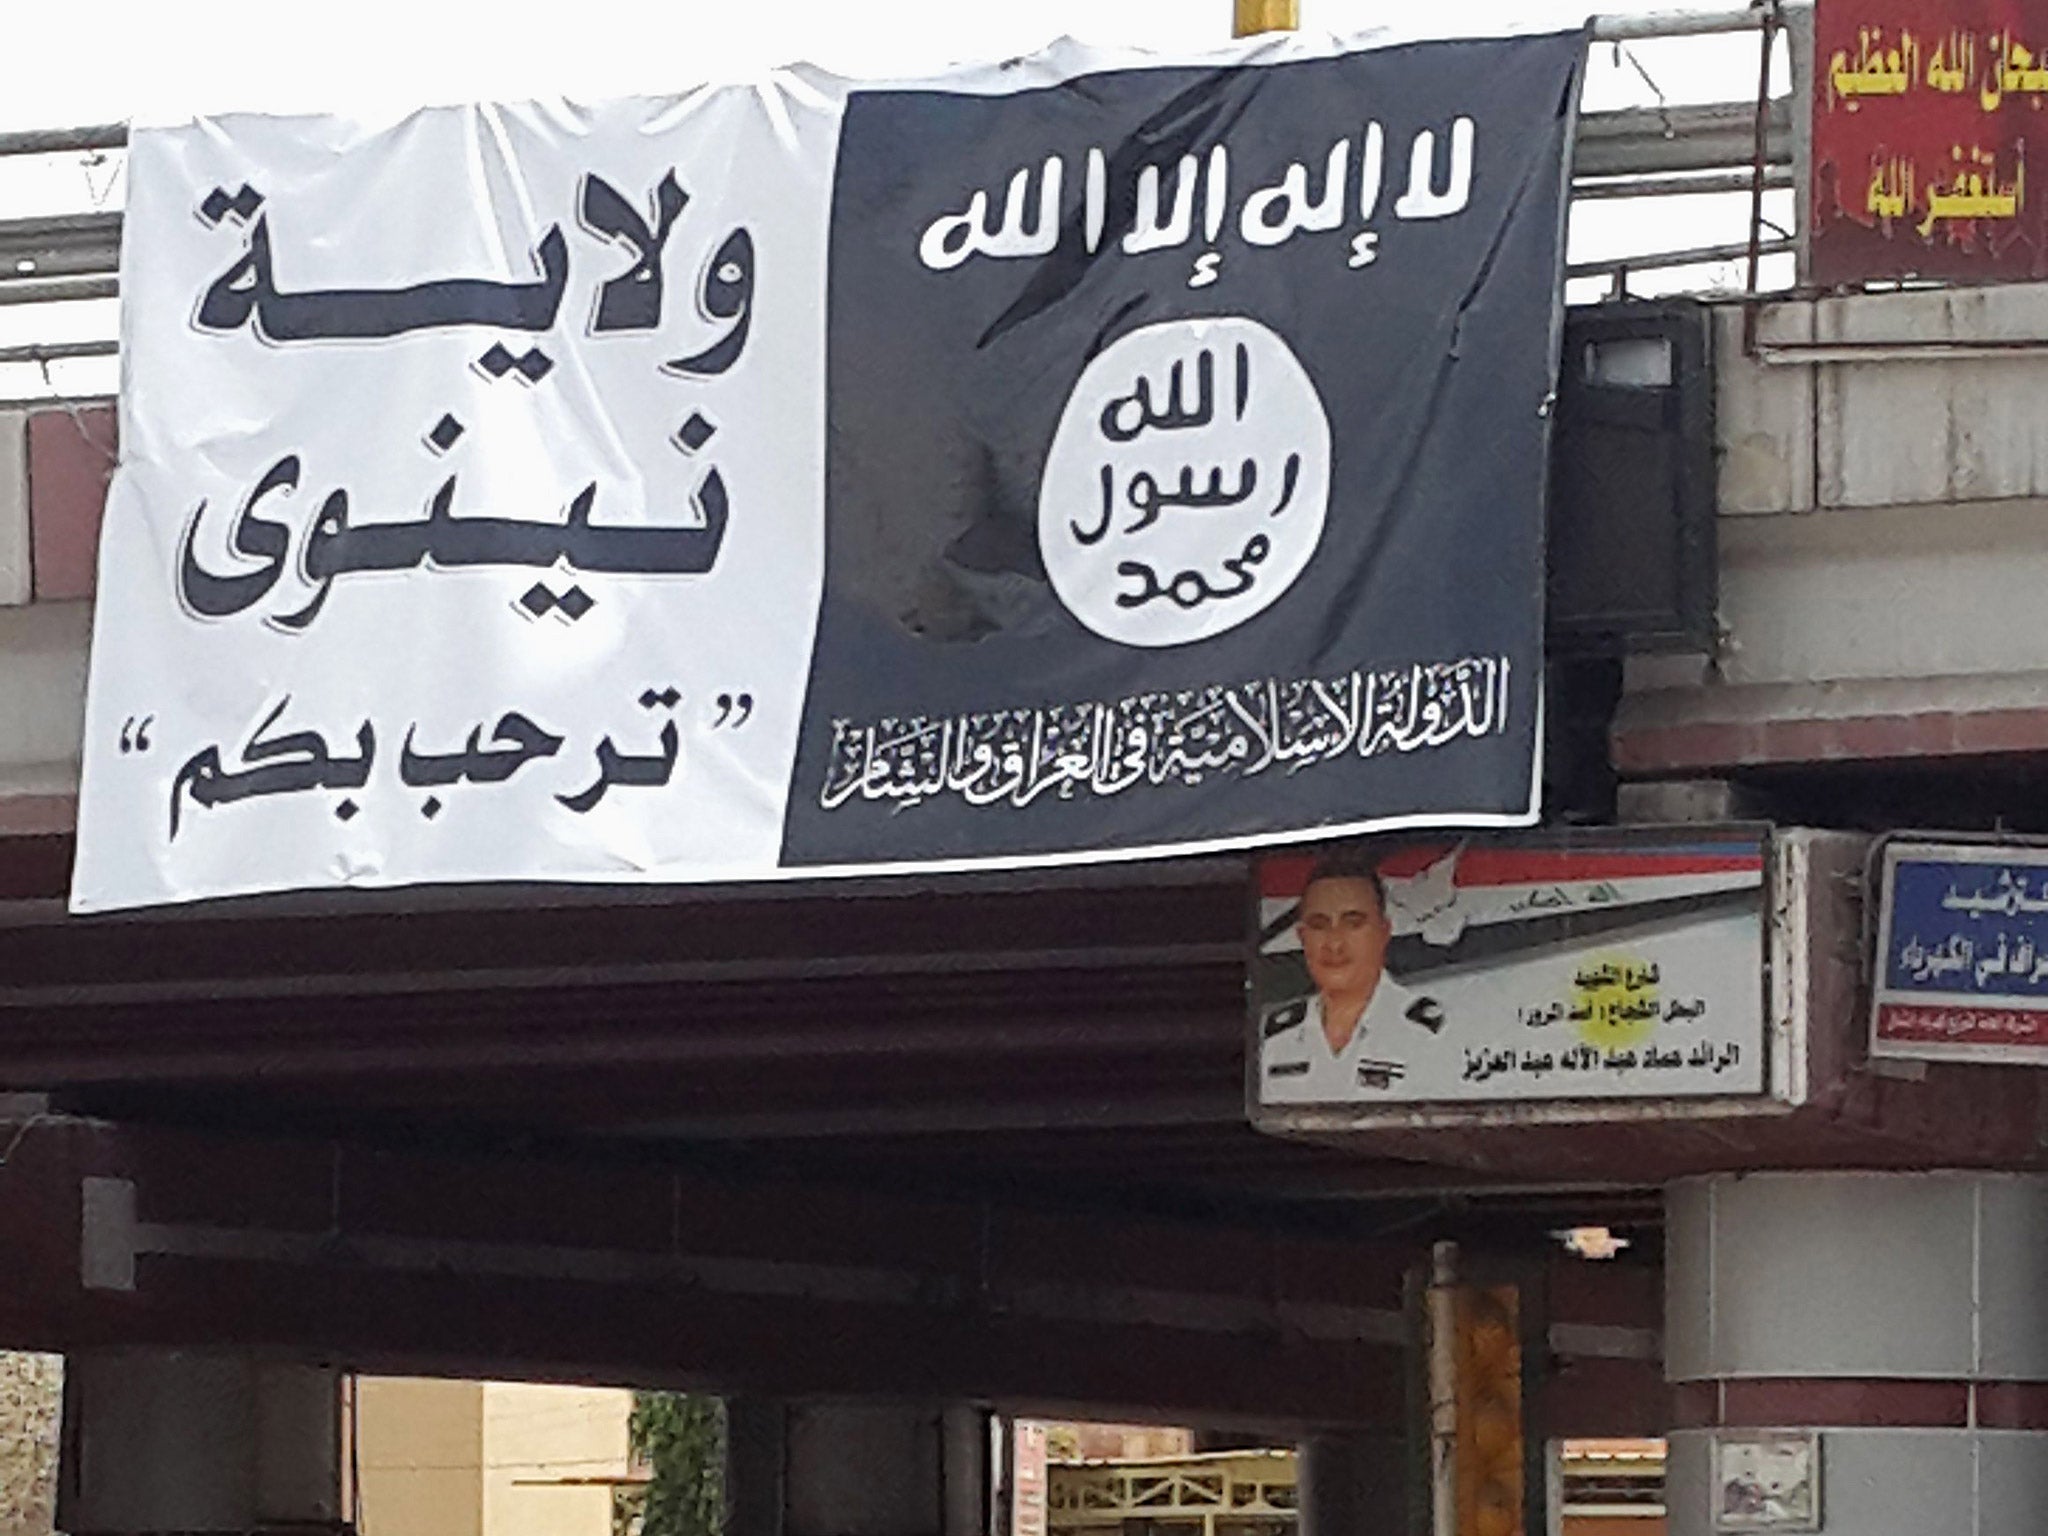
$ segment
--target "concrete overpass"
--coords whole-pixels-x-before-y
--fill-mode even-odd
[[[1461,1286],[1514,1294],[1522,1514],[1540,1516],[1540,1446],[1554,1434],[1673,1431],[1674,1503],[1698,1531],[1715,1432],[1813,1425],[1847,1494],[1829,1530],[1941,1529],[1958,1508],[2004,1532],[2048,1491],[2048,1328],[2029,1301],[2048,1280],[2048,1095],[2028,1068],[1873,1065],[1862,1044],[1866,836],[1909,824],[2048,831],[2037,780],[2048,745],[2048,624],[2031,598],[2048,571],[2040,385],[2048,378],[2048,288],[1787,297],[1711,307],[1716,620],[1702,645],[1657,655],[1559,654],[1557,687],[1593,725],[1596,813],[1638,820],[1764,816],[1787,827],[1772,994],[1799,1062],[1782,1108],[1745,1117],[1591,1126],[1394,1127],[1289,1142],[1254,1135],[1244,1117],[1244,862],[1228,857],[1094,873],[598,894],[508,887],[235,903],[83,921],[64,916],[99,504],[118,447],[104,400],[0,407],[0,1254],[0,1344],[67,1351],[93,1382],[143,1381],[171,1349],[315,1371],[324,1366],[711,1387],[757,1400],[886,1398],[930,1430],[938,1480],[965,1455],[957,1404],[1242,1425],[1323,1446],[1309,1507],[1327,1531],[1401,1529],[1424,1442],[1425,1299],[1439,1244],[1456,1243]],[[1608,1266],[1565,1258],[1551,1232],[1600,1222],[1638,1243]],[[815,1536],[771,1498],[745,1532]],[[784,1418],[748,1443],[791,1475]],[[974,1529],[975,1512],[939,1502],[928,1535]],[[196,1390],[173,1374],[146,1401],[173,1412]]]

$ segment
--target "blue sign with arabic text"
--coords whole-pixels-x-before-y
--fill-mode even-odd
[[[1940,1060],[2048,1064],[2048,846],[1886,839],[1881,856],[1878,953],[1871,1002],[1872,1055]]]
[[[1932,858],[1909,852],[1890,864],[1890,896],[1881,982],[1887,992],[1977,996],[2000,999],[2048,999],[2048,850],[2004,846],[1975,849],[1948,847]]]

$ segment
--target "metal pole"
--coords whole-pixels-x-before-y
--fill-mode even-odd
[[[1572,195],[1575,200],[1600,200],[1651,196],[1688,195],[1751,191],[1754,177],[1750,171],[1691,175],[1625,175],[1596,179],[1574,179]],[[1767,189],[1790,189],[1794,184],[1793,172],[1787,167],[1773,166],[1766,169],[1765,184]]]
[[[1611,274],[1619,270],[1654,271],[1744,259],[1752,248],[1747,240],[1664,252],[1651,252],[1599,259],[1568,265],[1567,277],[1585,278]],[[1762,242],[1756,249],[1761,256],[1792,253],[1796,248],[1796,241],[1780,238]]]
[[[111,298],[119,295],[116,275],[88,275],[47,279],[0,279],[0,306],[22,304]]]
[[[53,154],[118,149],[127,143],[127,125],[117,123],[85,126],[67,129],[10,131],[0,132],[0,156]]]
[[[1458,1432],[1456,1295],[1459,1250],[1455,1242],[1441,1241],[1433,1244],[1431,1282],[1427,1292],[1427,1370],[1429,1398],[1432,1536],[1458,1536],[1456,1449]]]
[[[1300,24],[1299,0],[1234,0],[1234,36],[1241,38],[1267,32],[1296,30]]]
[[[1685,11],[1593,16],[1592,37],[1597,42],[1617,42],[1752,31],[1760,29],[1765,23],[1764,13],[1755,7],[1717,11]]]
[[[38,364],[56,361],[117,355],[117,341],[107,340],[0,346],[0,364]]]
[[[1779,0],[1766,0],[1759,8],[1762,24],[1752,172],[1753,176],[1746,291],[1742,320],[1742,355],[1750,359],[1756,356],[1759,318],[1759,289],[1763,240],[1762,232],[1770,106],[1769,84],[1774,41],[1779,21]]]

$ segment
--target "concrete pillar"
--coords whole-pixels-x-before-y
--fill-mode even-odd
[[[340,1377],[331,1369],[217,1353],[137,1350],[70,1355],[66,1361],[57,1514],[58,1528],[74,1536],[139,1536],[143,1533],[235,1533],[294,1525],[332,1525],[342,1520]]]
[[[962,1405],[808,1401],[786,1402],[729,1401],[728,1536],[990,1536],[991,1440],[987,1413]]]
[[[1410,1531],[1409,1498],[1413,1473],[1406,1440],[1396,1435],[1364,1433],[1325,1433],[1302,1441],[1298,1448],[1298,1536],[1407,1536]]]
[[[1670,1536],[1711,1536],[1727,1475],[1746,1457],[1782,1476],[1800,1461],[1809,1432],[1817,1448],[1821,1529],[1832,1536],[2034,1536],[2048,1519],[2048,1177],[1973,1173],[1765,1173],[1686,1180],[1667,1191],[1666,1372],[1673,1393],[1667,1482]]]

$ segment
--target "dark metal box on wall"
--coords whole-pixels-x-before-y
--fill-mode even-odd
[[[1695,300],[1661,300],[1569,310],[1564,327],[1551,455],[1548,528],[1548,639],[1553,652],[1585,654],[1706,649],[1712,640],[1717,596],[1714,434],[1710,310]]]

